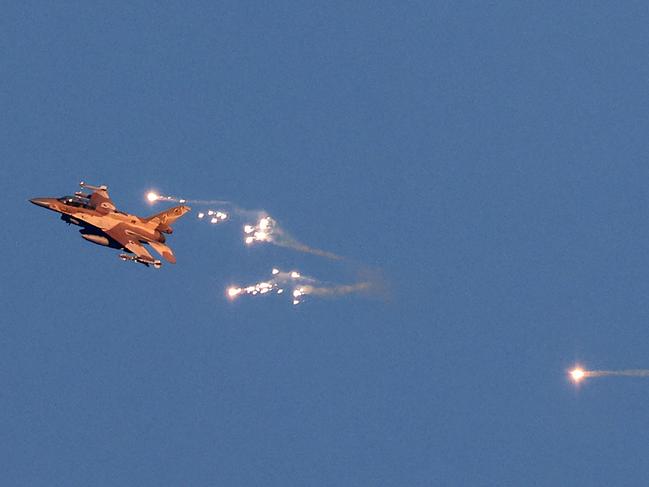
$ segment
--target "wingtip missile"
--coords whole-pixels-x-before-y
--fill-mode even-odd
[[[101,185],[99,186],[91,185],[83,181],[82,180],[79,184],[80,187],[87,189],[98,191],[107,191],[108,189],[107,185]]]

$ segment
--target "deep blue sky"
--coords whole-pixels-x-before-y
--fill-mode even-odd
[[[529,485],[550,486],[645,485],[649,474],[649,379],[594,379],[576,391],[564,374],[576,360],[594,368],[649,368],[648,146],[649,12],[645,2],[521,5],[517,2],[425,3],[194,2],[173,4],[9,2],[1,13],[0,152],[3,207],[0,349],[0,468],[5,485]],[[217,228],[197,222],[195,212],[180,220],[170,241],[179,263],[157,271],[117,260],[118,252],[88,244],[53,215],[26,202],[29,197],[70,194],[81,179],[108,185],[119,208],[141,214],[154,213],[142,196],[150,188],[191,198],[227,198],[249,208],[265,208],[302,240],[381,269],[390,284],[391,299],[310,300],[296,309],[282,299],[225,300],[225,285],[257,280],[276,265],[331,279],[352,280],[356,269],[272,247],[243,248],[237,226]]]

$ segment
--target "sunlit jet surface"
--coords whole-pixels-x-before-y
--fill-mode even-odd
[[[144,218],[118,211],[109,196],[107,186],[94,186],[81,182],[80,187],[93,191],[89,195],[78,191],[74,195],[57,198],[35,198],[28,201],[34,204],[61,214],[61,219],[67,223],[81,226],[80,235],[89,242],[109,247],[124,250],[128,253],[120,254],[120,259],[138,262],[156,268],[161,268],[161,261],[153,258],[145,246],[147,244],[170,263],[175,263],[176,259],[172,251],[165,243],[165,235],[173,232],[171,225],[179,218],[191,209],[187,206],[179,206],[171,208],[150,217]]]

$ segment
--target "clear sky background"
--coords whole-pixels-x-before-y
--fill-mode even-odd
[[[649,14],[646,2],[523,5],[518,2],[314,2],[210,2],[185,3],[5,2],[1,18],[0,151],[3,226],[0,332],[0,472],[5,485],[449,485],[644,486],[649,476],[649,378],[593,378],[577,390],[565,376],[575,361],[592,368],[649,368],[648,238]],[[149,188],[190,198],[225,198],[249,208],[264,208],[301,240],[381,270],[390,287],[388,298],[310,299],[296,309],[279,296],[228,302],[224,287],[265,277],[274,265],[341,282],[352,282],[360,268],[274,247],[243,248],[239,226],[213,227],[197,220],[195,210],[178,221],[170,240],[179,262],[156,270],[118,261],[118,252],[89,244],[54,214],[29,204],[27,198],[71,194],[80,180],[109,185],[118,208],[146,216],[167,205],[149,206],[142,196]]]

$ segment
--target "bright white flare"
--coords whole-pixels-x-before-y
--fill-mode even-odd
[[[635,369],[613,370],[586,370],[579,367],[577,367],[570,371],[570,375],[573,381],[577,383],[586,378],[613,377],[649,377],[649,369]]]
[[[208,210],[206,213],[202,212],[198,213],[198,218],[203,219],[207,215],[211,224],[218,224],[226,221],[230,217],[226,212],[218,210]]]
[[[153,203],[159,201],[166,201],[171,202],[186,203],[187,200],[174,197],[170,196],[161,195],[153,191],[151,191],[146,194],[146,198],[149,202]]]
[[[183,204],[186,203],[191,203],[203,205],[216,205],[229,206],[236,209],[236,205],[228,201],[224,200],[205,200],[191,199],[181,198],[177,196],[169,195],[162,195],[151,191],[146,196],[148,200],[152,202],[159,201],[175,202]]]
[[[244,242],[249,245],[255,242],[273,242],[274,240],[273,236],[276,226],[276,222],[269,216],[264,216],[254,225],[247,224],[243,226],[244,234]]]
[[[317,248],[311,247],[300,242],[293,237],[280,226],[277,221],[267,214],[262,212],[259,217],[258,221],[254,224],[247,224],[243,226],[244,236],[244,242],[248,245],[252,244],[256,242],[270,243],[277,246],[288,248],[301,252],[308,253],[335,260],[342,260],[340,256]]]
[[[253,295],[262,294],[267,294],[273,292],[277,294],[283,294],[285,286],[291,288],[292,301],[295,306],[301,302],[300,297],[306,294],[305,289],[303,285],[309,283],[316,283],[315,279],[304,277],[297,271],[287,272],[283,272],[274,267],[271,272],[273,277],[267,281],[263,281],[244,287],[230,287],[227,291],[228,296],[232,299],[243,294]]]
[[[585,371],[580,368],[576,368],[569,372],[574,382],[578,382],[582,380],[585,376]]]

